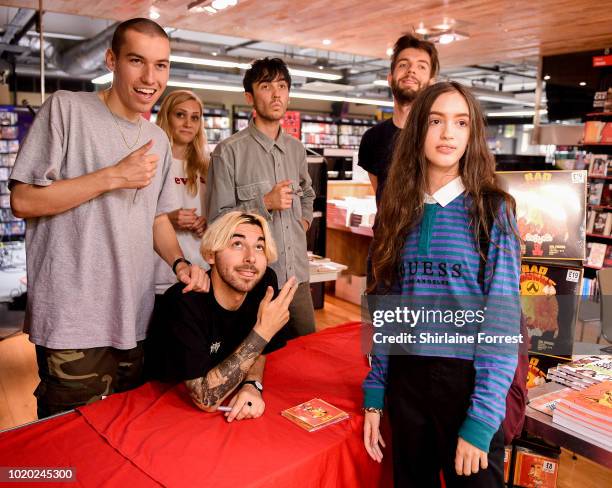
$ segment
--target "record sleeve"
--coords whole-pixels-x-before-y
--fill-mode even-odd
[[[585,238],[586,192],[587,176],[586,171],[561,171],[535,172],[528,171],[498,172],[499,181],[503,188],[515,198],[518,228],[522,241],[522,255],[527,258],[564,260],[568,259],[585,260]]]
[[[607,175],[608,159],[606,154],[593,154],[591,160],[589,171],[589,176],[606,177]]]
[[[606,230],[608,219],[609,212],[605,211],[601,211],[597,210],[599,211],[595,211],[595,215],[592,232],[595,234],[606,235]]]
[[[607,245],[600,243],[593,243],[590,247],[587,261],[587,265],[596,268],[600,268],[604,265],[605,258],[607,251]]]
[[[517,448],[514,478],[514,486],[528,488],[555,488],[558,472],[558,460],[545,456],[524,448]]]
[[[588,204],[597,206],[601,204],[601,200],[603,195],[604,183],[600,181],[591,181],[589,185],[588,192]]]
[[[583,269],[575,266],[564,266],[545,262],[523,261],[521,267],[520,284],[522,313],[528,332],[530,354],[543,354],[565,359],[571,359],[575,326]]]

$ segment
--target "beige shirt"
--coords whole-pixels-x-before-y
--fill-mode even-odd
[[[308,171],[305,149],[299,140],[286,134],[281,130],[276,140],[272,140],[256,128],[252,120],[248,127],[223,141],[216,147],[212,155],[207,181],[206,205],[209,223],[228,211],[236,210],[255,212],[268,220],[278,251],[278,261],[268,264],[276,272],[280,288],[291,276],[295,276],[300,283],[309,281],[309,270],[306,245],[306,235],[301,223],[301,218],[311,224],[313,212],[313,203],[315,196]],[[293,205],[289,209],[269,212],[263,202],[263,197],[279,182],[288,179],[293,182]]]

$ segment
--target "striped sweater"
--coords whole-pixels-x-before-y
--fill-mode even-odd
[[[477,278],[480,264],[479,250],[469,223],[468,202],[463,192],[444,207],[437,203],[426,203],[421,224],[407,236],[402,258],[403,267],[399,282],[402,296],[479,296],[486,295],[488,304],[501,298],[505,311],[487,315],[487,320],[479,326],[478,332],[497,334],[518,334],[520,329],[520,308],[518,304],[520,265],[520,244],[510,229],[516,224],[507,222],[505,206],[500,207],[500,221],[505,223],[503,231],[496,221],[493,225],[484,276],[484,291]],[[459,436],[487,453],[491,439],[504,420],[506,396],[515,372],[517,361],[517,354],[491,354],[487,348],[476,343],[466,353],[464,349],[455,349],[449,354],[439,351],[434,355],[474,360],[475,385],[467,415],[459,432]],[[388,356],[378,354],[372,356],[372,367],[363,384],[365,407],[383,408],[388,366]]]

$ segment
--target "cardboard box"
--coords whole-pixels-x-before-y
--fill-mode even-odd
[[[349,274],[344,274],[339,277],[336,282],[335,295],[337,297],[357,305],[361,305],[361,300],[366,288],[366,276],[361,276]]]

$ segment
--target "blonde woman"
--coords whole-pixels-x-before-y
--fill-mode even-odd
[[[199,251],[201,238],[206,228],[204,197],[209,159],[206,149],[206,139],[202,124],[203,104],[193,92],[184,90],[170,92],[164,99],[157,117],[157,124],[166,132],[172,147],[172,165],[170,171],[178,193],[181,207],[169,212],[168,216],[175,230],[186,259],[192,263],[208,268]],[[163,294],[167,288],[176,282],[176,277],[168,265],[158,259],[156,267],[156,294]]]

